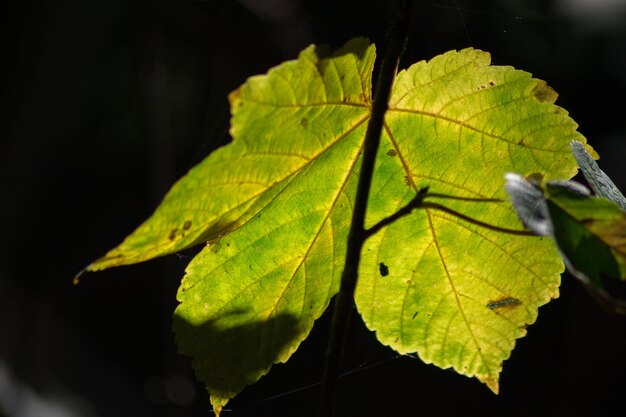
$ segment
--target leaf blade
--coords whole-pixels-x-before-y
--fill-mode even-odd
[[[246,84],[229,96],[233,114],[231,131],[234,141],[212,153],[173,186],[154,213],[118,246],[88,266],[86,271],[97,271],[117,266],[133,264],[176,252],[223,235],[245,224],[264,205],[263,201],[255,205],[258,199],[270,199],[288,183],[292,175],[331,145],[329,141],[363,121],[368,112],[367,104],[372,95],[367,80],[371,77],[372,53],[365,39],[357,38],[330,56],[343,57],[340,72],[347,74],[342,79],[331,60],[319,57],[320,49],[312,46],[302,52],[298,60],[288,62],[269,71],[270,82],[265,82],[263,76],[251,77]],[[317,118],[319,106],[334,105],[340,122]],[[281,120],[281,132],[277,135],[263,126],[268,119]],[[282,141],[301,135],[300,147],[281,147]],[[260,136],[245,132],[266,132]],[[291,110],[290,119],[284,116]],[[284,95],[284,89],[293,93]]]
[[[502,361],[508,358],[517,338],[524,336],[526,326],[536,321],[538,307],[557,296],[563,264],[549,240],[529,237],[515,237],[482,229],[446,214],[428,209],[406,217],[382,230],[367,242],[364,251],[356,297],[358,308],[369,328],[374,331],[381,342],[402,353],[417,352],[422,360],[479,379],[497,393]],[[572,176],[577,169],[569,150],[569,140],[584,141],[566,112],[553,104],[557,96],[544,82],[530,78],[530,74],[507,67],[492,67],[487,53],[469,49],[450,52],[426,62],[421,62],[398,74],[386,120],[387,128],[374,181],[368,221],[370,226],[408,202],[421,187],[428,186],[432,192],[471,198],[504,198],[501,179],[508,170],[515,168],[525,173],[542,172],[545,177]],[[457,200],[442,200],[442,204],[478,220],[501,227],[510,227],[519,223],[514,212],[507,203],[479,204]],[[380,276],[378,266],[382,261],[388,268],[388,276]],[[503,300],[519,300],[515,302],[501,304]]]
[[[93,270],[151,259],[208,239],[210,244],[190,263],[178,294],[179,306],[175,313],[175,329],[181,352],[192,356],[198,377],[206,383],[217,411],[234,395],[266,373],[272,365],[286,360],[304,339],[337,290],[358,175],[360,152],[371,103],[370,86],[375,49],[361,38],[330,56],[311,46],[296,59],[251,79],[231,95],[233,143],[215,152],[175,186],[154,215],[117,248],[91,266]],[[525,335],[525,327],[536,319],[538,307],[557,296],[563,262],[547,240],[498,234],[429,208],[384,228],[365,243],[356,295],[357,306],[369,328],[376,331],[378,339],[402,353],[415,351],[426,362],[478,378],[497,393],[502,361],[509,357],[517,338]],[[571,176],[577,170],[567,144],[572,140],[584,141],[566,112],[553,104],[557,94],[543,82],[513,68],[490,66],[489,54],[472,49],[450,52],[402,71],[396,79],[376,164],[365,226],[370,226],[393,213],[426,185],[435,193],[486,199],[503,198],[501,179],[506,171],[540,172],[546,178]],[[505,228],[517,225],[515,211],[506,203],[477,204],[461,200],[442,200],[448,207],[485,223]],[[182,240],[171,239],[173,227],[190,231]],[[200,197],[190,205],[189,200],[219,184],[215,193]],[[186,228],[189,213],[202,213],[191,221],[199,229]],[[509,280],[497,278],[504,272]]]
[[[193,365],[197,375],[209,388],[212,402],[217,409],[243,388],[267,373],[273,364],[286,361],[311,330],[314,320],[320,316],[337,290],[347,240],[354,186],[368,113],[368,100],[356,105],[354,100],[367,100],[370,91],[360,91],[369,84],[374,51],[372,46],[360,54],[361,43],[347,47],[328,58],[321,59],[314,69],[320,86],[317,93],[307,92],[305,97],[274,98],[268,89],[283,88],[295,92],[302,79],[301,65],[311,65],[311,55],[301,55],[298,61],[281,65],[264,76],[255,77],[239,90],[234,105],[239,107],[239,116],[232,119],[235,142],[244,138],[271,143],[300,153],[309,146],[311,158],[293,173],[288,185],[258,206],[258,211],[247,223],[206,247],[189,265],[178,295],[179,305],[175,313],[177,341],[181,352],[194,358]],[[233,340],[217,355],[206,355],[206,346],[218,345],[224,333]],[[352,68],[347,83],[339,89],[335,75],[343,65]],[[250,322],[261,328],[273,327],[269,323],[280,323],[270,333],[239,330],[250,329]],[[268,120],[281,120],[278,131]],[[262,356],[255,350],[260,346],[268,347]],[[284,82],[294,82],[293,88],[284,87]],[[235,341],[237,335],[243,337],[245,343]],[[365,78],[355,82],[354,75]],[[293,136],[294,128],[301,132]],[[302,124],[305,117],[310,121]]]

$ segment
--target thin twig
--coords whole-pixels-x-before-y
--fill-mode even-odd
[[[480,198],[464,197],[444,194],[436,193],[429,193],[423,197],[426,198],[435,198],[448,199],[464,201],[471,202],[488,202],[499,203],[507,201],[502,199],[496,198]]]
[[[418,191],[417,195],[408,203],[393,214],[383,219],[365,231],[367,237],[376,233],[384,227],[409,214],[414,210],[420,208],[428,208],[442,211],[462,219],[470,223],[492,230],[508,234],[528,236],[536,236],[533,232],[526,230],[513,229],[505,228],[493,225],[480,221],[437,203],[433,203],[424,201],[429,197],[435,197],[474,202],[502,202],[503,200],[496,199],[480,198],[476,199],[452,196],[443,194],[428,193],[428,187],[424,187]]]
[[[383,219],[377,223],[373,226],[366,230],[366,234],[368,237],[378,232],[382,228],[392,223],[400,218],[409,214],[413,210],[417,208],[421,207],[424,199],[427,195],[428,187],[424,187],[418,191],[417,195],[408,203],[393,214]]]
[[[423,202],[420,207],[428,209],[433,209],[442,211],[476,225],[495,231],[508,234],[526,236],[536,236],[536,234],[528,230],[510,229],[492,225],[475,219],[449,208],[437,203]]]

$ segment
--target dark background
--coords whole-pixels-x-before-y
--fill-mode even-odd
[[[311,43],[327,43],[336,47],[353,37],[364,35],[381,44],[391,25],[395,1],[231,1],[30,0],[7,3],[3,18],[6,34],[1,38],[4,63],[0,172],[3,189],[0,216],[0,415],[25,417],[124,416],[211,416],[207,395],[195,381],[188,358],[177,355],[170,326],[176,290],[192,252],[85,276],[79,286],[71,285],[73,274],[114,246],[152,212],[172,183],[216,147],[229,141],[227,94],[252,74],[263,73]],[[465,415],[498,416],[602,416],[622,408],[626,365],[626,318],[609,315],[597,305],[571,277],[564,274],[561,297],[540,309],[540,317],[504,364],[499,397],[478,382],[406,357],[394,359],[394,353],[379,345],[358,319],[354,319],[340,395],[341,416],[442,416]],[[492,52],[494,64],[513,65],[545,80],[561,94],[557,103],[567,109],[602,157],[600,164],[622,190],[626,189],[626,124],[623,101],[626,90],[626,3],[619,0],[551,0],[504,1],[418,0],[404,66],[452,49],[472,46]],[[313,416],[317,405],[318,386],[292,391],[319,382],[328,327],[327,313],[288,364],[275,366],[270,374],[231,402],[225,416]]]

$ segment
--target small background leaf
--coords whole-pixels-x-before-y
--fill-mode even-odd
[[[603,288],[602,278],[626,278],[626,212],[622,211],[614,202],[601,197],[592,196],[587,188],[575,181],[551,181],[546,184],[549,194],[548,198],[539,186],[531,183],[519,175],[510,173],[506,177],[506,191],[511,197],[514,208],[526,226],[539,235],[549,236],[555,242],[568,269],[585,287],[591,296],[611,311],[626,315],[626,301],[614,297]]]
[[[582,273],[594,282],[598,287],[602,287],[601,276],[626,279],[626,212],[620,209],[617,204],[604,198],[578,194],[561,185],[548,183],[548,190],[549,194],[548,205],[554,227],[554,237],[565,258],[574,270]]]
[[[594,191],[598,196],[606,198],[614,202],[620,206],[622,210],[626,210],[626,199],[613,182],[599,167],[592,155],[588,153],[584,146],[580,142],[573,141],[571,144],[572,151],[584,176],[591,186]]]

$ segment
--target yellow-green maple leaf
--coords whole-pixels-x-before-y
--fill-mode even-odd
[[[175,329],[181,351],[194,357],[195,372],[206,385],[217,412],[235,394],[268,372],[272,364],[287,361],[338,290],[366,126],[371,111],[371,79],[375,48],[363,39],[355,39],[330,56],[312,46],[303,51],[297,60],[286,62],[262,76],[253,77],[231,95],[233,143],[214,152],[175,185],[154,214],[118,247],[88,267],[92,270],[134,263],[177,251],[206,240],[210,242],[189,265],[177,296],[181,303],[175,314]],[[480,379],[496,392],[501,365],[528,324],[536,319],[538,307],[557,295],[562,263],[551,244],[536,237],[513,236],[485,229],[445,213],[421,209],[374,234],[365,244],[356,296],[359,312],[380,341],[401,352],[416,352],[426,362]],[[569,178],[577,169],[569,150],[570,140],[585,141],[565,111],[553,104],[557,94],[543,82],[510,67],[490,66],[490,54],[472,49],[448,52],[428,62],[419,62],[396,76],[374,175],[367,216],[369,226],[393,213],[426,185],[433,192],[471,198],[504,198],[504,172],[540,173],[547,178]],[[510,204],[442,200],[447,206],[482,221],[502,227],[521,227]]]

